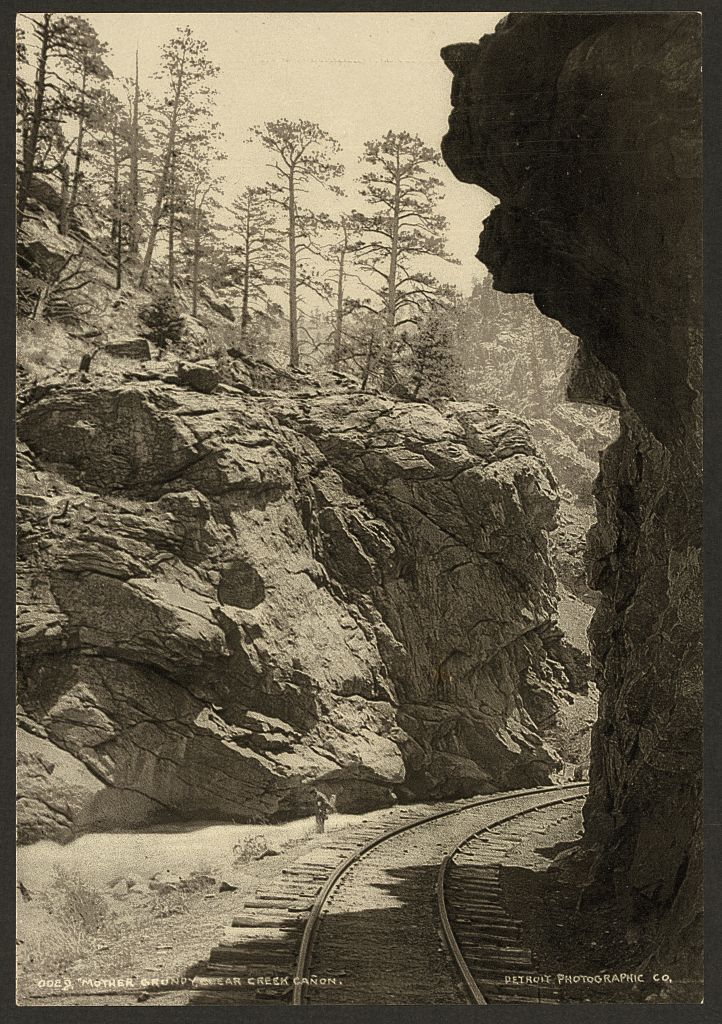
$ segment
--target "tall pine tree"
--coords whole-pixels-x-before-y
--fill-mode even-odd
[[[208,83],[217,76],[219,68],[207,58],[207,43],[196,38],[190,27],[177,30],[175,36],[164,46],[161,53],[160,68],[154,77],[165,83],[165,95],[155,111],[160,140],[159,166],[155,184],[155,197],[151,214],[145,253],[139,282],[141,287],[147,286],[157,237],[163,215],[167,208],[170,215],[169,245],[172,253],[174,236],[172,192],[179,155],[185,144],[202,136],[210,121],[215,92]],[[172,256],[169,261],[172,275]]]
[[[339,189],[333,183],[343,174],[343,167],[333,159],[340,148],[338,142],[318,125],[305,120],[293,121],[282,119],[256,127],[252,130],[272,155],[271,169],[275,172],[269,187],[272,199],[284,208],[287,219],[287,256],[289,311],[289,362],[292,367],[298,367],[300,362],[299,329],[299,290],[303,288],[323,293],[323,284],[311,264],[303,265],[305,257],[321,254],[317,234],[331,223],[326,215],[300,206],[299,196],[308,192],[309,183],[315,182],[338,193]]]
[[[254,351],[252,326],[256,319],[265,318],[270,302],[270,289],[284,283],[285,267],[282,230],[278,226],[278,218],[270,201],[268,189],[261,187],[247,187],[234,200],[231,207],[234,216],[232,254],[235,262],[234,275],[240,290],[240,346],[243,351]]]
[[[369,308],[377,310],[382,318],[384,342],[379,354],[381,378],[386,387],[393,383],[396,331],[406,325],[417,324],[437,286],[437,281],[419,269],[419,261],[431,257],[457,263],[447,252],[445,246],[446,220],[437,211],[442,182],[431,171],[441,163],[441,155],[413,134],[389,131],[382,138],[365,143],[363,159],[367,168],[361,176],[361,193],[371,210],[355,214],[365,237],[356,260],[370,276],[370,289],[375,299]]]
[[[38,176],[58,175],[70,148],[63,131],[63,123],[73,116],[73,108],[65,75],[64,60],[73,47],[70,18],[46,12],[37,18],[20,15],[26,22],[20,29],[18,53],[16,101],[19,139],[17,158],[17,230],[22,227],[33,183]]]
[[[60,168],[62,187],[62,198],[59,228],[62,234],[66,234],[78,203],[79,191],[83,177],[83,164],[88,158],[86,136],[93,120],[97,126],[101,121],[97,115],[104,102],[104,91],[101,85],[113,76],[105,60],[108,52],[108,46],[100,40],[94,28],[83,18],[71,16],[66,19],[66,43],[63,55],[63,62],[67,70],[66,87],[69,105],[74,117],[74,135],[68,155],[72,158],[72,167],[63,159]]]
[[[358,250],[359,244],[358,234],[360,225],[357,217],[343,214],[333,227],[336,236],[335,240],[328,248],[328,258],[332,265],[331,271],[335,293],[335,304],[333,316],[331,363],[334,370],[339,370],[344,346],[344,322],[349,312],[356,305],[347,298],[347,282],[352,273],[350,266],[351,259]]]

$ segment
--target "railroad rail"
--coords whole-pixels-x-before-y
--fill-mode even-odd
[[[329,833],[327,841],[301,863],[286,869],[276,884],[245,904],[244,916],[237,917],[206,965],[207,986],[190,994],[192,1003],[245,1002],[258,999],[275,999],[297,1005],[307,1002],[386,1003],[481,1003],[509,999],[497,972],[505,957],[515,969],[531,961],[521,948],[506,941],[515,926],[505,921],[501,907],[491,905],[500,894],[493,877],[483,878],[494,866],[482,860],[513,845],[516,837],[503,835],[500,844],[488,842],[495,830],[527,815],[584,798],[585,782],[496,794],[437,806],[431,814],[397,807],[353,832]],[[488,941],[489,963],[484,966],[468,942],[477,924]],[[463,901],[463,888],[472,862],[477,862],[470,900]],[[243,985],[244,977],[264,978],[263,984]]]
[[[542,812],[537,808],[518,811],[476,830],[461,841],[452,852],[444,857],[439,869],[437,883],[437,907],[446,944],[471,1002],[480,1005],[496,1002],[560,1002],[561,990],[542,981],[534,972],[531,951],[524,947],[520,925],[509,916],[504,905],[499,878],[501,862],[516,846],[529,839],[528,825],[541,824],[535,831],[544,832],[550,827],[549,812],[581,802],[584,795],[575,793],[544,804]],[[521,816],[525,818],[526,832],[515,832],[514,825]],[[509,975],[524,979],[521,987],[507,981]],[[556,815],[556,824],[564,816]],[[542,815],[548,819],[537,822]]]

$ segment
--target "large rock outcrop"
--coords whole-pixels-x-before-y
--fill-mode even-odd
[[[680,963],[678,977],[701,977],[701,751],[702,665],[700,555],[701,541],[701,312],[700,16],[684,14],[511,15],[477,44],[450,45],[442,54],[454,75],[450,129],[443,146],[445,160],[460,179],[480,185],[501,200],[483,226],[479,255],[492,272],[497,290],[532,293],[539,308],[581,338],[569,389],[571,399],[620,409],[621,436],[604,454],[596,489],[598,520],[589,542],[590,582],[603,593],[591,630],[592,649],[600,670],[601,712],[593,735],[590,794],[586,810],[587,843],[594,848],[597,895],[612,892],[626,918],[629,944],[659,963]]]
[[[454,796],[547,782],[561,761],[540,735],[570,683],[564,664],[570,654],[555,623],[556,591],[545,539],[558,503],[553,479],[538,458],[524,422],[471,403],[434,407],[362,392],[338,375],[321,385],[250,362],[233,364],[233,384],[191,368],[105,372],[92,379],[70,374],[24,388],[19,416],[19,573],[20,827],[23,840],[168,817],[270,819],[306,810],[316,785],[337,796],[339,810],[383,805],[395,798]]]

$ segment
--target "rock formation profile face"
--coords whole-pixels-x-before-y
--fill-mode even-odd
[[[600,673],[601,709],[593,735],[590,794],[586,810],[586,843],[594,850],[596,895],[612,892],[640,946],[699,977],[701,958],[701,740],[702,734],[701,551],[701,301],[700,16],[689,12],[664,14],[512,14],[479,43],[448,46],[441,54],[453,73],[452,112],[442,151],[457,178],[483,187],[501,200],[484,224],[479,252],[500,291],[532,293],[540,310],[579,337],[580,345],[568,385],[570,399],[620,409],[621,436],[603,455],[596,491],[598,522],[590,535],[587,554],[590,583],[603,594],[591,628],[592,651]]]
[[[525,424],[490,407],[460,403],[432,406],[365,392],[337,375],[322,384],[238,359],[232,384],[190,368],[106,372],[102,381],[62,376],[23,391],[19,416],[19,655],[21,839],[68,838],[80,830],[174,818],[272,820],[308,811],[317,785],[336,797],[338,810],[362,810],[398,799],[448,797],[546,783],[561,762],[541,733],[571,681],[565,667],[568,650],[556,625],[556,590],[545,539],[559,503],[553,479],[537,455]]]

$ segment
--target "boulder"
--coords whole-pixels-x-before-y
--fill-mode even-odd
[[[46,281],[55,277],[62,269],[78,252],[78,248],[72,240],[59,234],[42,223],[34,220],[25,220],[17,241],[17,259],[18,267]]]
[[[102,348],[102,352],[113,357],[136,359],[142,361],[150,360],[151,356],[150,346],[148,340],[142,337],[124,339],[107,342]]]
[[[221,375],[213,361],[208,360],[191,363],[180,363],[177,372],[177,376],[181,385],[195,391],[205,394],[211,394],[221,381]]]
[[[60,190],[53,185],[50,181],[36,174],[32,181],[28,199],[28,205],[36,209],[40,206],[44,207],[58,218],[60,214],[62,202]]]

